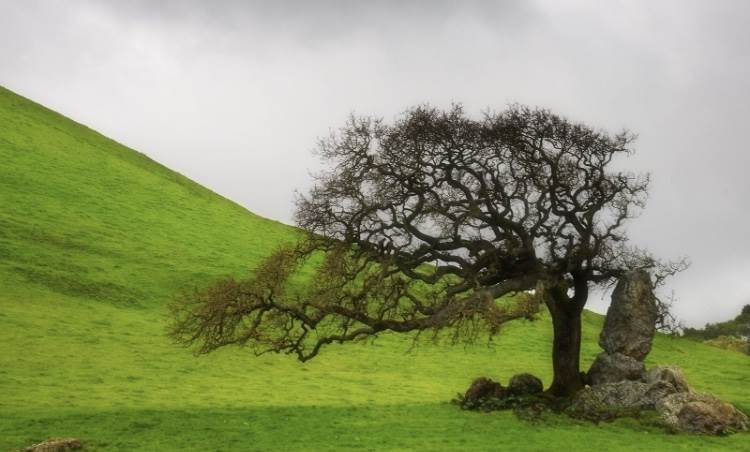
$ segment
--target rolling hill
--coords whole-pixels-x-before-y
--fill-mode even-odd
[[[512,374],[529,370],[550,382],[550,319],[513,322],[493,342],[466,346],[423,344],[412,350],[410,337],[386,335],[368,343],[331,347],[312,362],[301,364],[288,356],[270,355],[255,357],[240,349],[226,349],[198,359],[165,337],[165,304],[178,290],[204,284],[222,275],[241,276],[279,244],[296,239],[296,229],[256,215],[146,157],[86,127],[0,87],[0,450],[16,449],[52,436],[82,437],[88,450],[504,450],[545,450],[553,448],[584,450],[750,450],[750,434],[718,438],[663,434],[660,428],[628,419],[597,425],[552,415],[539,424],[524,421],[507,412],[487,414],[460,411],[448,401],[479,374],[507,381]],[[710,392],[750,410],[750,361],[747,356],[690,341],[659,336],[648,361],[680,365],[698,390]],[[599,351],[595,340],[603,322],[600,315],[585,313],[583,357],[585,367]]]

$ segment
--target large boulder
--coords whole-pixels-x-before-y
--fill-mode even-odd
[[[621,353],[637,360],[642,361],[651,350],[652,342],[656,329],[655,327],[658,315],[656,300],[649,275],[644,271],[632,271],[625,274],[619,281],[613,292],[612,301],[608,309],[603,329],[600,336],[599,345],[610,354]]]
[[[715,435],[748,430],[750,423],[747,416],[728,403],[722,401],[710,395],[691,392],[689,393],[684,392],[667,396],[657,402],[656,408],[667,426],[676,431],[709,434]]]
[[[654,400],[647,396],[650,385],[639,381],[622,381],[613,383],[606,383],[587,387],[579,391],[573,399],[570,408],[571,413],[576,416],[594,420],[605,420],[623,415],[627,415],[637,411],[654,407]]]
[[[643,410],[654,409],[659,402],[670,395],[690,391],[679,369],[671,367],[661,367],[652,370],[645,374],[643,381],[625,380],[598,384],[584,388],[575,395],[571,405],[571,410],[573,414],[590,419],[606,419],[629,414]]]
[[[645,366],[643,362],[626,355],[619,353],[611,353],[603,352],[598,355],[591,367],[588,373],[588,382],[592,385],[597,385],[605,383],[612,383],[627,380],[641,380],[645,372]]]
[[[538,394],[543,392],[543,384],[541,380],[532,374],[525,373],[515,375],[510,379],[507,390],[509,394],[517,396],[530,395]]]

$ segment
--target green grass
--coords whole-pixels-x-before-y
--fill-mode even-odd
[[[180,287],[204,284],[221,275],[242,275],[279,244],[296,238],[294,229],[257,216],[135,152],[57,114],[0,88],[0,450],[11,450],[53,436],[80,436],[91,450],[549,450],[750,450],[750,434],[713,438],[691,435],[671,435],[631,419],[596,425],[553,415],[534,425],[505,412],[485,414],[461,411],[448,402],[476,376],[489,375],[506,382],[513,373],[531,371],[550,383],[550,320],[512,322],[493,343],[462,346],[423,344],[412,351],[410,338],[386,334],[370,343],[333,346],[313,361],[302,365],[289,356],[269,355],[257,358],[240,349],[225,349],[198,359],[165,338],[165,304]],[[748,410],[750,406],[750,362],[747,356],[686,340],[658,337],[649,362],[680,365],[697,390],[712,392]],[[596,341],[602,317],[587,312],[584,328],[583,366],[587,366],[599,350]]]

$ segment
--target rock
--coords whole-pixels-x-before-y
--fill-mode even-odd
[[[515,375],[510,379],[507,390],[509,394],[518,396],[525,395],[533,395],[543,392],[543,384],[541,380],[532,374],[525,373]]]
[[[597,385],[605,383],[612,383],[627,380],[641,380],[645,372],[645,366],[642,361],[637,360],[629,356],[619,353],[611,353],[603,352],[598,355],[591,367],[588,373],[588,382],[592,385]]]
[[[617,382],[596,383],[578,392],[571,403],[570,410],[571,415],[597,421],[612,419],[619,416],[635,414],[642,410],[656,409],[668,428],[675,431],[710,434],[714,435],[749,430],[750,422],[747,416],[730,404],[722,401],[713,396],[693,392],[679,368],[670,366],[657,366],[642,374],[641,381],[624,380]],[[599,369],[611,370],[616,366],[609,361],[623,361],[622,357],[614,358],[606,353],[601,353],[597,358],[589,374],[590,379],[601,378],[605,379],[617,373],[599,372]]]
[[[618,416],[632,414],[641,410],[654,409],[659,402],[666,397],[678,392],[672,384],[659,380],[649,383],[641,381],[624,380],[617,382],[600,384],[584,388],[576,394],[571,404],[572,413],[581,417],[592,419],[610,419]]]
[[[35,445],[32,445],[21,450],[24,452],[64,452],[72,450],[78,450],[83,448],[83,444],[79,439],[73,438],[51,438],[43,442]]]
[[[574,413],[586,418],[610,418],[627,412],[631,412],[654,407],[654,401],[647,395],[650,388],[648,384],[638,381],[622,381],[613,383],[606,383],[584,388],[575,395],[570,408]]]
[[[497,382],[485,377],[481,377],[476,379],[475,379],[467,390],[464,395],[464,403],[473,403],[490,398],[500,398],[506,395],[506,391],[499,382]]]
[[[704,394],[682,392],[670,395],[657,402],[656,408],[667,426],[675,431],[710,434],[715,435],[748,430],[750,423],[747,416],[728,403],[722,401],[710,395]]]
[[[657,381],[648,385],[648,389],[645,395],[645,400],[649,401],[649,408],[655,408],[656,404],[661,400],[668,396],[680,392],[672,385],[667,382],[663,381]]]
[[[658,314],[656,302],[649,275],[644,271],[632,271],[625,274],[618,283],[612,295],[612,301],[608,309],[603,329],[600,336],[599,345],[609,354],[620,353],[641,361],[647,356],[651,349],[652,341],[656,330],[655,326]]]
[[[672,366],[658,366],[648,370],[644,376],[643,380],[647,383],[652,384],[659,382],[669,385],[673,389],[672,393],[691,392],[691,389],[680,368]]]

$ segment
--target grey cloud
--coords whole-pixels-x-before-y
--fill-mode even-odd
[[[750,4],[739,1],[598,2],[594,1],[478,2],[314,2],[96,1],[92,0],[15,2],[0,0],[0,83],[56,109],[142,151],[261,214],[286,221],[290,220],[292,192],[309,186],[308,172],[317,166],[309,152],[317,137],[340,124],[350,111],[391,118],[408,105],[427,101],[441,106],[459,100],[474,112],[516,101],[549,107],[573,118],[613,131],[626,127],[638,133],[637,154],[624,165],[653,173],[654,181],[649,207],[630,227],[635,241],[666,257],[691,256],[694,266],[672,282],[680,299],[676,312],[691,325],[732,317],[750,297],[750,242],[747,238],[749,181],[745,174],[750,163],[743,134],[750,114],[750,56],[745,36],[750,17]],[[607,303],[594,300],[593,306],[601,311]]]

